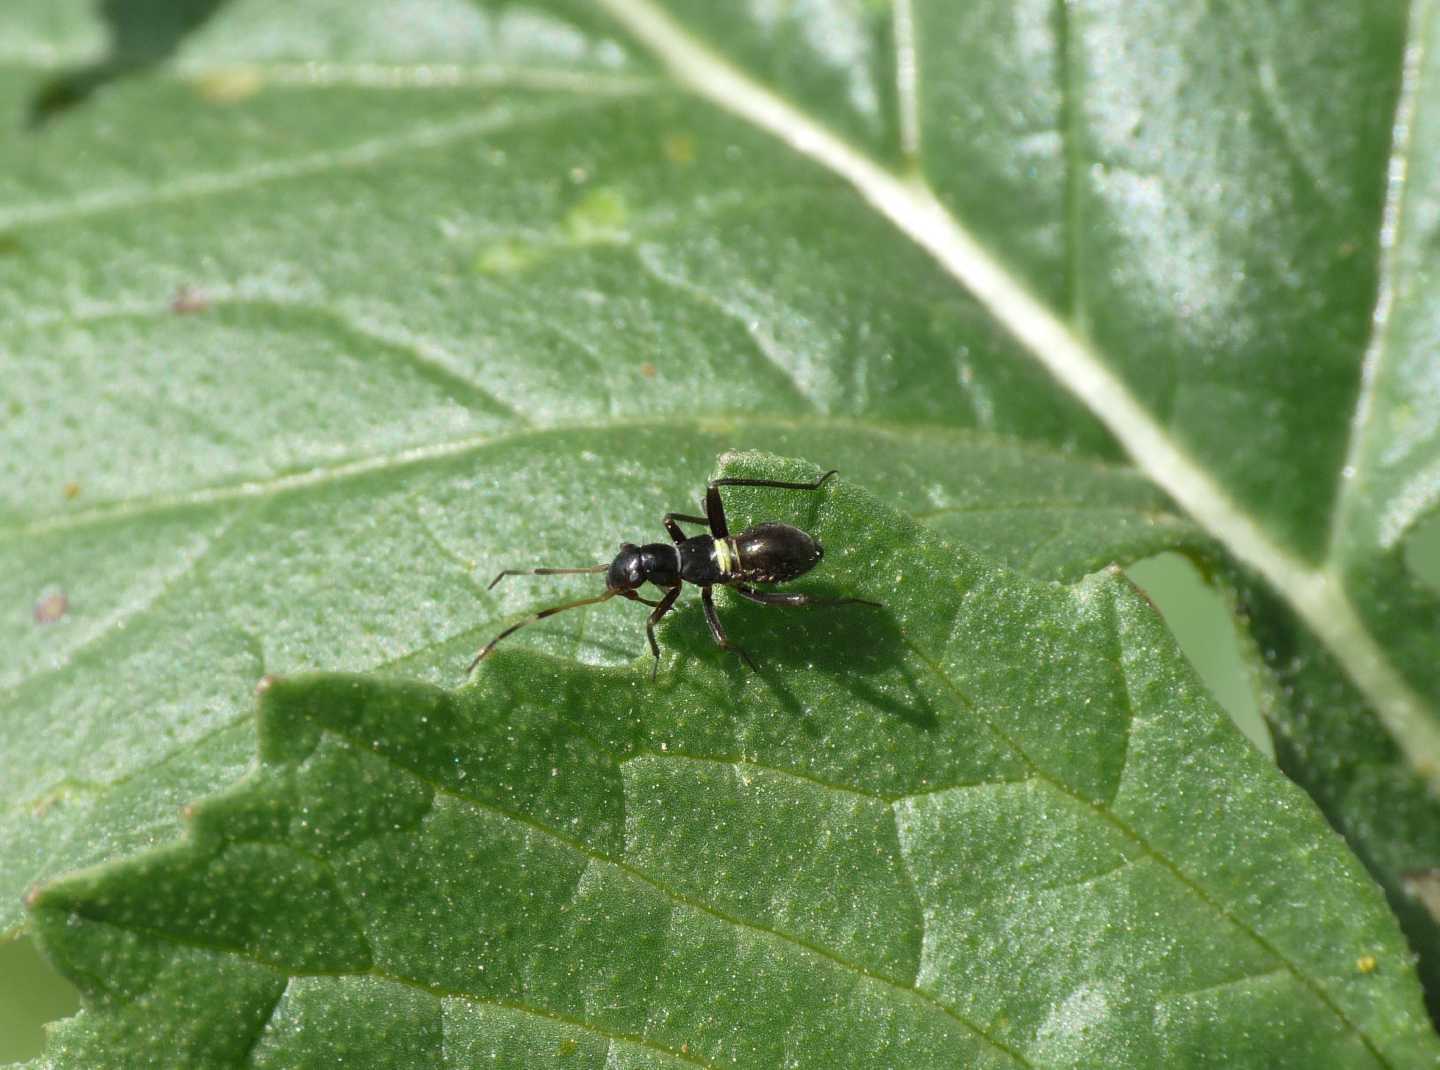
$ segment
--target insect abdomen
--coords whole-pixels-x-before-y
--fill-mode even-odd
[[[776,523],[763,523],[748,529],[730,539],[731,577],[738,580],[768,583],[783,583],[809,572],[823,556],[823,547],[806,532],[788,525]]]

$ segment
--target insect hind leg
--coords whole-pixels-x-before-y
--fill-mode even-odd
[[[718,539],[728,537],[728,524],[719,488],[726,486],[740,486],[812,491],[817,489],[839,470],[829,470],[812,482],[799,482],[744,478],[723,478],[712,480],[708,483],[705,505],[712,536]]]
[[[854,597],[828,598],[801,592],[776,592],[760,591],[743,584],[732,584],[730,588],[743,598],[761,605],[795,607],[825,607],[855,604],[883,608],[883,604],[875,601]]]

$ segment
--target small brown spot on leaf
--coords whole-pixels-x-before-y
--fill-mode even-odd
[[[53,623],[61,619],[66,613],[68,609],[68,597],[65,592],[56,590],[47,592],[36,601],[33,612],[35,624],[42,625]]]
[[[74,481],[68,481],[63,485],[62,492],[64,496],[67,500],[73,500],[79,495],[81,488],[79,483]]]
[[[656,376],[657,372],[656,366],[652,363],[647,361],[642,363],[639,369],[642,376],[648,379],[652,379]]]
[[[170,304],[171,312],[177,315],[192,314],[207,311],[210,306],[209,298],[201,291],[186,285],[182,285],[175,291]]]

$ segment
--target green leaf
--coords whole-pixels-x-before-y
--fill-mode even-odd
[[[1248,599],[1265,610],[1256,616],[1260,638],[1283,669],[1277,676],[1278,690],[1268,711],[1280,766],[1313,797],[1382,885],[1419,959],[1417,965],[1433,1018],[1440,1014],[1440,910],[1425,895],[1426,882],[1440,870],[1440,822],[1435,821],[1435,801],[1425,782],[1415,776],[1392,739],[1380,729],[1340,667],[1314,639],[1264,591],[1250,590]]]
[[[1440,486],[1429,324],[1433,165],[1432,7],[1220,5],[1202,9],[824,0],[803,5],[414,1],[400,20],[385,5],[218,3],[155,6],[45,0],[0,9],[0,382],[0,863],[0,932],[18,927],[24,888],[171,840],[178,806],[235,780],[254,752],[248,698],[257,677],[316,669],[400,672],[450,686],[479,643],[551,599],[554,586],[480,587],[499,567],[600,562],[671,509],[689,509],[722,449],[767,448],[831,465],[957,544],[1035,577],[1065,582],[1169,548],[1258,570],[1297,618],[1257,599],[1257,632],[1273,652],[1314,648],[1344,679],[1348,709],[1385,727],[1355,782],[1401,768],[1415,815],[1375,844],[1374,796],[1325,780],[1348,743],[1332,718],[1294,717],[1282,756],[1394,892],[1440,819],[1422,781],[1437,761],[1437,600],[1402,568],[1405,546]],[[580,696],[590,668],[630,665],[641,645],[633,607],[611,605],[537,626],[506,642],[563,658]],[[717,657],[692,606],[666,633],[692,666]],[[1326,681],[1290,674],[1313,709]],[[1213,834],[1235,848],[1247,833],[1220,823]]]
[[[680,660],[653,685],[631,668],[577,671],[563,659],[504,649],[459,693],[413,682],[327,674],[267,681],[260,703],[264,763],[253,778],[194,812],[185,843],[48,885],[33,901],[40,939],[84,991],[88,1010],[54,1035],[52,1066],[103,1066],[117,1054],[189,1065],[283,1065],[350,1058],[364,1065],[538,1063],[738,1066],[1189,1065],[1223,1052],[1232,1066],[1415,1066],[1439,1054],[1399,932],[1378,891],[1304,795],[1277,774],[1206,697],[1150,605],[1113,569],[1065,586],[1024,580],[908,521],[846,481],[798,503],[778,491],[733,494],[735,516],[801,517],[828,546],[822,583],[887,603],[799,614],[726,603],[728,627],[764,660],[758,674],[717,656],[694,619],[662,630]],[[726,473],[799,479],[815,469],[745,455]]]
[[[14,926],[28,885],[174,836],[176,806],[232,780],[249,756],[249,693],[260,675],[322,668],[393,669],[452,684],[478,644],[534,601],[524,586],[483,595],[476,580],[525,561],[592,562],[695,498],[719,450],[740,443],[824,458],[975,547],[1042,575],[1066,578],[1169,548],[1210,545],[1132,470],[1096,461],[1110,452],[1100,431],[1044,382],[931,265],[835,183],[753,131],[624,71],[551,87],[504,76],[488,29],[510,24],[459,5],[445,9],[470,29],[451,38],[397,41],[360,11],[351,46],[374,59],[392,49],[475,56],[451,86],[366,85],[358,67],[311,76],[266,66],[243,105],[215,100],[211,80],[120,79],[33,135],[3,181],[6,417],[0,425],[0,592],[16,611],[0,619],[0,698],[8,712],[0,755],[0,924]],[[620,664],[638,653],[633,620],[609,610],[519,640],[592,663]],[[218,69],[258,32],[237,3],[185,48],[186,63]],[[102,146],[108,129],[143,131],[147,166]],[[23,63],[9,67],[16,108],[48,75]],[[28,609],[60,593],[64,615],[42,625]],[[91,42],[79,29],[48,46],[72,54]],[[630,211],[628,241],[578,237],[617,229]],[[23,57],[27,22],[13,12],[15,49]],[[313,28],[298,12],[289,29],[302,42]]]
[[[1386,3],[1313,12],[1254,4],[1192,11],[1110,6],[1020,9],[1008,4],[899,3],[892,8],[829,4],[837,29],[806,38],[798,11],[771,18],[761,35],[726,28],[723,14],[693,1],[605,0],[601,5],[699,95],[769,130],[853,185],[884,216],[931,253],[1104,422],[1139,465],[1244,563],[1267,579],[1392,739],[1366,748],[1380,770],[1412,780],[1413,830],[1440,825],[1434,794],[1440,787],[1440,595],[1406,568],[1406,543],[1440,500],[1440,395],[1433,356],[1437,77],[1428,47],[1440,16],[1433,7]],[[1304,783],[1323,780],[1353,734],[1380,735],[1343,718],[1287,718],[1283,731],[1309,737],[1284,754]],[[1374,795],[1331,785],[1316,792],[1349,835],[1398,830]],[[1367,858],[1393,862],[1380,879],[1398,889],[1408,867],[1435,865],[1434,847],[1426,834],[1357,845]],[[844,95],[816,74],[843,70],[857,64]],[[1425,948],[1440,944],[1432,918],[1416,934]],[[810,63],[793,61],[797,35]],[[1388,759],[1393,743],[1410,771]],[[863,89],[894,84],[895,97]]]

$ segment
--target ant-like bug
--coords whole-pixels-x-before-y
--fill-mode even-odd
[[[792,526],[774,522],[760,523],[731,537],[719,488],[723,486],[745,486],[814,491],[837,472],[833,469],[810,483],[758,479],[724,478],[708,482],[704,517],[668,512],[662,520],[673,544],[654,543],[640,546],[624,542],[612,563],[578,568],[538,568],[501,571],[488,587],[492,589],[507,576],[607,572],[606,589],[602,594],[540,611],[501,632],[480,650],[467,669],[467,675],[507,636],[531,623],[571,608],[603,602],[617,595],[653,607],[646,624],[646,637],[655,660],[651,679],[657,673],[660,655],[654,632],[656,624],[672,609],[686,581],[700,588],[704,612],[714,640],[723,649],[735,651],[753,671],[755,663],[744,649],[728,640],[713,603],[712,587],[717,584],[728,586],[745,599],[765,606],[831,606],[848,604],[881,605],[861,598],[826,599],[803,593],[766,592],[754,589],[749,583],[786,583],[810,571],[823,556],[823,547],[809,534]],[[667,591],[657,602],[643,597],[635,591],[647,581]],[[683,523],[708,525],[710,534],[687,538],[679,524]]]

